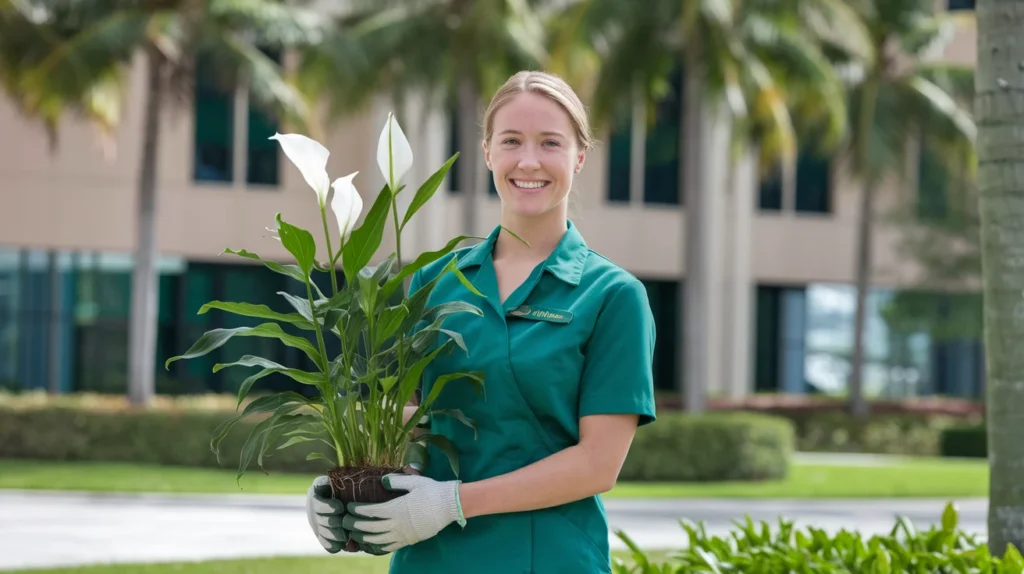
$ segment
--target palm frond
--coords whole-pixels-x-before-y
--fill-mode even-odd
[[[302,93],[296,86],[285,79],[280,66],[265,53],[250,43],[228,35],[219,38],[220,42],[212,46],[221,60],[221,64],[238,71],[240,77],[245,80],[253,103],[284,122],[293,125],[293,129],[313,133],[317,132],[317,125],[313,115],[311,106]]]
[[[926,118],[931,130],[942,130],[951,137],[961,137],[973,144],[975,140],[977,130],[974,122],[970,114],[960,108],[952,96],[934,83],[920,76],[913,76],[907,80],[906,84],[909,89],[910,107],[920,110],[920,114]]]

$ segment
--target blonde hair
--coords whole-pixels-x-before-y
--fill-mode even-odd
[[[499,109],[520,94],[529,92],[545,96],[561,106],[568,114],[576,132],[577,143],[583,151],[588,151],[596,144],[592,134],[586,109],[574,90],[561,78],[553,74],[536,71],[521,71],[510,77],[494,94],[484,114],[484,139],[489,143],[493,135],[494,116]]]

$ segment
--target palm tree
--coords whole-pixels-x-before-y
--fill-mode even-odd
[[[412,93],[424,94],[429,107],[456,108],[458,161],[456,169],[464,211],[464,234],[476,234],[476,204],[485,182],[477,180],[481,162],[479,158],[481,95],[493,92],[513,73],[521,69],[537,66],[545,60],[543,10],[550,2],[543,0],[368,0],[354,3],[345,23],[346,32],[306,57],[302,66],[303,82],[309,92],[320,95],[332,103],[337,114],[347,114],[363,105],[372,96],[388,92],[399,104]]]
[[[849,389],[849,408],[853,415],[866,416],[869,410],[863,391],[864,338],[867,296],[872,262],[872,237],[875,226],[875,194],[879,183],[887,173],[903,173],[908,139],[918,134],[938,150],[956,153],[973,140],[975,128],[969,115],[954,98],[956,85],[963,85],[962,76],[969,71],[953,65],[929,61],[929,55],[937,46],[948,26],[956,25],[949,16],[935,14],[932,0],[863,0],[852,4],[869,29],[873,54],[868,66],[855,65],[847,67],[853,79],[850,86],[851,132],[843,152],[851,158],[851,173],[861,184],[861,199],[857,234],[856,299],[852,361]]]
[[[702,412],[708,373],[708,355],[704,347],[713,311],[708,304],[710,265],[704,254],[713,229],[704,213],[713,187],[712,156],[754,145],[758,149],[762,174],[782,162],[785,186],[792,188],[798,134],[811,126],[824,127],[823,145],[837,145],[845,132],[846,116],[841,83],[827,55],[833,52],[861,58],[870,57],[866,32],[853,11],[842,0],[702,0],[690,3],[667,0],[651,0],[641,9],[615,0],[587,0],[568,11],[557,27],[560,37],[552,51],[576,84],[592,85],[595,116],[602,122],[631,105],[638,92],[649,103],[664,91],[668,74],[681,62],[685,74],[683,158],[686,244],[684,267],[686,275],[682,306],[686,310],[683,337],[683,402],[688,412]],[[708,145],[707,141],[732,142],[732,145]],[[731,167],[734,156],[730,153],[726,165]]]
[[[1019,486],[1024,451],[1020,439],[1022,428],[1020,413],[1024,407],[1024,393],[1019,382],[1023,371],[1021,348],[1024,337],[1024,325],[1019,318],[1024,279],[1020,266],[1024,245],[1018,208],[1024,187],[1019,169],[1021,132],[1024,128],[1024,112],[1018,103],[1021,86],[1019,40],[1024,12],[1024,1],[978,0],[976,7],[978,30],[978,45],[975,106],[978,125],[978,174],[981,233],[986,356],[988,368],[987,389],[987,413],[990,483],[988,514],[988,544],[992,554],[1002,556],[1009,543],[1024,549],[1024,532],[1020,527],[1024,506],[1024,491]]]
[[[29,18],[38,34],[23,33],[14,41],[0,40],[0,60],[16,63],[4,72],[5,87],[22,110],[54,126],[65,108],[83,109],[91,116],[115,125],[126,93],[124,83],[134,57],[141,55],[146,69],[143,146],[139,169],[135,254],[129,334],[129,399],[134,405],[146,405],[154,393],[158,287],[156,264],[159,251],[157,243],[157,157],[162,124],[161,113],[167,107],[187,100],[194,77],[194,63],[199,54],[209,58],[216,75],[227,85],[246,82],[254,104],[301,128],[311,125],[312,115],[304,97],[285,77],[285,72],[260,48],[302,48],[323,38],[334,26],[327,15],[274,0],[170,0],[158,2],[124,2],[120,0],[82,0],[72,3],[55,0],[2,0],[17,7],[15,18]]]

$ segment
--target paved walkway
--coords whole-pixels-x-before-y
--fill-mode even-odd
[[[72,493],[50,493],[0,490],[0,570],[107,562],[152,562],[285,555],[324,555],[323,551],[309,531],[303,508],[304,498],[292,496],[197,496]],[[795,520],[798,526],[813,525],[833,532],[843,527],[871,534],[888,532],[896,514],[908,516],[919,528],[938,521],[945,500],[806,501],[792,500],[610,500],[606,501],[611,529],[623,529],[644,548],[682,547],[686,536],[677,524],[680,518],[706,522],[710,533],[723,534],[745,513],[774,525],[779,515]],[[967,500],[959,503],[963,528],[984,534],[986,500]],[[614,548],[624,547],[611,533],[610,540]]]

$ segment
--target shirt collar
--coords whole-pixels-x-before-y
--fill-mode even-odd
[[[584,239],[574,224],[569,220],[568,228],[559,243],[543,264],[545,270],[557,278],[569,284],[576,286],[580,283],[589,249]],[[457,267],[462,270],[468,267],[481,265],[485,259],[491,256],[495,242],[501,230],[500,224],[494,228],[485,241],[471,248],[460,258]]]

